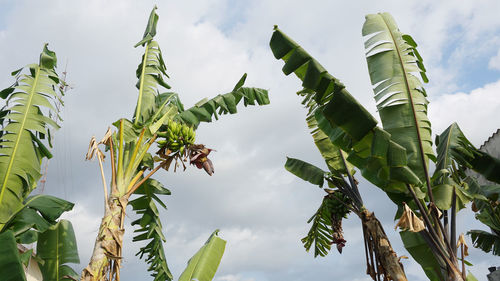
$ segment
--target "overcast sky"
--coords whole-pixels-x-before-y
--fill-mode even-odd
[[[434,134],[441,133],[452,121],[457,121],[467,136],[478,146],[499,127],[500,91],[500,1],[445,1],[418,0],[406,1],[236,1],[226,0],[186,1],[64,1],[0,1],[0,85],[3,89],[12,83],[10,72],[26,64],[36,62],[45,41],[57,54],[60,74],[67,63],[68,81],[72,87],[65,98],[62,129],[56,133],[54,157],[48,164],[48,177],[43,193],[59,196],[76,203],[74,210],[65,216],[73,222],[77,237],[81,264],[75,266],[79,272],[88,262],[103,210],[102,188],[97,163],[83,161],[91,136],[101,137],[111,123],[122,117],[131,118],[137,97],[135,71],[144,49],[132,47],[141,39],[151,9],[156,3],[159,16],[157,40],[161,46],[170,78],[169,83],[188,108],[201,99],[230,91],[244,72],[249,73],[246,85],[269,89],[271,104],[263,107],[240,107],[238,115],[224,116],[214,123],[203,123],[197,132],[197,141],[217,150],[211,157],[216,169],[212,178],[192,166],[185,172],[160,172],[156,175],[173,193],[164,199],[169,209],[161,213],[167,240],[165,247],[169,266],[177,279],[187,261],[217,227],[221,230],[221,236],[227,240],[227,247],[215,280],[228,281],[371,280],[365,273],[364,255],[359,218],[352,216],[344,223],[346,246],[341,256],[334,250],[325,258],[313,258],[313,254],[305,252],[300,241],[310,229],[306,222],[319,206],[324,192],[288,173],[283,167],[287,155],[325,167],[304,123],[305,113],[295,92],[300,90],[300,81],[293,76],[286,77],[281,73],[282,62],[274,59],[268,45],[275,23],[301,45],[346,85],[348,90],[376,116],[375,106],[366,64],[361,29],[366,14],[388,11],[392,14],[403,32],[412,35],[418,44],[431,82],[425,86],[431,102],[429,112]],[[381,219],[398,255],[409,255],[402,246],[392,220],[396,209],[383,192],[361,180],[361,190],[366,206]],[[126,229],[122,281],[150,280],[145,263],[133,255],[141,245],[131,245],[132,229],[129,225]],[[486,280],[487,267],[500,264],[499,258],[470,248],[471,270],[479,280]],[[403,261],[409,280],[427,280],[419,266],[410,259]],[[483,227],[474,220],[470,210],[459,214],[460,231]],[[130,208],[126,225],[136,218]]]

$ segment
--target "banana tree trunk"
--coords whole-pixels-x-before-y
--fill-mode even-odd
[[[124,196],[121,197],[111,196],[108,201],[107,207],[99,229],[98,235],[96,239],[94,249],[89,264],[82,272],[81,281],[114,280],[120,280],[119,271],[121,256],[124,230],[123,226],[123,222],[125,214],[125,209],[128,203],[128,199]]]
[[[381,280],[379,276],[384,275],[383,280],[406,281],[407,280],[403,267],[391,245],[387,236],[381,224],[372,212],[365,210],[359,215],[362,221],[365,243],[368,267],[367,272],[374,280]]]

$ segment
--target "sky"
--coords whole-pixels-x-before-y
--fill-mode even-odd
[[[203,123],[197,131],[197,141],[217,150],[210,155],[215,167],[215,174],[211,177],[191,166],[184,172],[158,172],[156,176],[173,194],[164,198],[169,210],[160,212],[167,241],[164,245],[170,269],[177,279],[190,258],[216,228],[227,242],[226,251],[214,281],[371,280],[365,273],[364,255],[359,218],[351,215],[344,223],[346,246],[341,255],[333,251],[326,258],[315,258],[302,247],[300,240],[309,230],[307,222],[321,202],[324,192],[288,173],[283,167],[287,156],[299,158],[321,167],[325,166],[310,137],[304,120],[306,112],[295,93],[301,89],[299,80],[294,76],[286,77],[281,72],[282,62],[274,59],[269,47],[273,26],[277,25],[310,53],[333,75],[341,80],[353,96],[377,117],[365,58],[361,29],[366,13],[391,12],[402,32],[412,35],[424,60],[430,82],[425,85],[430,100],[429,113],[434,135],[442,132],[455,120],[475,146],[479,146],[499,127],[500,91],[500,2],[495,0],[453,1],[410,0],[406,1],[266,1],[217,0],[197,1],[97,1],[52,1],[0,0],[0,87],[7,87],[13,82],[9,72],[36,61],[45,41],[58,57],[58,73],[67,70],[67,80],[72,87],[65,97],[62,128],[55,134],[54,158],[48,162],[46,184],[34,192],[55,195],[75,203],[75,208],[64,216],[72,221],[77,237],[81,264],[73,266],[79,272],[88,262],[103,211],[103,198],[98,163],[83,160],[91,137],[101,138],[110,124],[122,117],[131,118],[137,98],[135,71],[144,49],[133,47],[142,37],[148,16],[153,6],[158,5],[159,20],[155,39],[161,46],[173,91],[179,93],[185,106],[189,107],[201,99],[230,91],[243,73],[248,73],[246,85],[269,90],[271,104],[261,107],[239,107],[237,115],[224,116],[214,123]],[[401,244],[393,219],[396,208],[380,190],[358,177],[365,204],[381,220],[398,256],[409,255]],[[130,207],[127,214],[122,280],[151,280],[145,263],[134,255],[142,244],[132,243],[133,229],[130,224],[136,217]],[[499,258],[471,248],[469,260],[474,266],[468,269],[480,280],[486,280],[487,267],[500,264]],[[458,215],[459,232],[485,228],[475,220],[469,209]],[[410,259],[402,261],[409,280],[427,280],[419,266]]]

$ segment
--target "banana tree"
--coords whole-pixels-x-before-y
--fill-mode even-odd
[[[167,208],[158,195],[169,195],[170,191],[151,176],[161,169],[167,170],[187,169],[187,162],[213,175],[214,166],[208,157],[212,150],[201,144],[195,144],[195,132],[200,122],[211,122],[213,118],[218,119],[219,115],[237,113],[237,103],[243,101],[244,105],[264,105],[269,103],[268,93],[264,89],[243,87],[246,77],[245,73],[231,92],[198,102],[186,111],[177,94],[173,92],[160,92],[161,88],[170,88],[163,77],[168,77],[160,46],[154,39],[158,17],[155,6],[151,13],[142,40],[134,46],[144,46],[144,54],[136,72],[138,81],[136,86],[139,92],[135,111],[132,120],[123,118],[114,123],[116,131],[109,129],[102,140],[98,141],[93,137],[90,143],[87,159],[97,158],[99,162],[104,192],[105,212],[99,230],[89,265],[82,271],[81,280],[119,280],[126,207],[129,203],[140,218],[132,222],[138,233],[132,241],[148,241],[147,245],[141,248],[137,254],[150,265],[149,270],[156,280],[172,280],[172,276],[166,262],[163,246],[165,239],[157,205]],[[98,146],[103,144],[110,155],[111,173],[111,182],[108,187],[103,168],[104,153]],[[151,152],[153,144],[157,146],[157,152]]]
[[[0,233],[2,244],[9,252],[2,256],[0,263],[0,271],[9,274],[8,280],[27,280],[20,263],[27,264],[34,253],[31,249],[20,255],[17,252],[17,244],[31,244],[37,242],[37,259],[41,261],[41,270],[45,280],[67,280],[78,276],[66,263],[78,263],[77,247],[70,221],[58,220],[62,213],[73,209],[73,203],[48,195],[28,196],[36,187],[41,177],[41,162],[52,157],[47,144],[51,147],[51,130],[59,128],[58,104],[62,104],[62,98],[66,86],[64,81],[60,80],[55,70],[57,59],[55,53],[49,50],[45,44],[38,64],[32,64],[11,73],[16,79],[14,84],[0,92],[0,97],[5,100],[5,105],[0,111],[0,172]],[[60,236],[64,236],[65,243],[51,243]],[[43,255],[48,252],[55,253],[69,253],[64,257],[58,254]],[[53,258],[59,263],[52,263]]]
[[[317,211],[308,222],[313,222],[312,226],[306,237],[301,240],[308,252],[314,242],[314,256],[325,256],[333,244],[337,244],[337,249],[340,253],[347,242],[344,238],[342,230],[342,220],[351,212],[355,213],[361,220],[364,240],[367,272],[374,280],[379,280],[382,276],[390,280],[407,280],[403,267],[400,263],[397,255],[391,245],[382,225],[373,213],[366,209],[358,189],[358,184],[354,177],[353,165],[346,160],[347,154],[340,146],[331,140],[328,136],[336,133],[325,127],[327,121],[319,111],[329,98],[322,100],[317,100],[314,92],[306,88],[298,94],[304,97],[303,103],[308,109],[306,121],[314,141],[328,168],[328,172],[306,162],[292,158],[288,158],[285,165],[286,169],[297,176],[313,184],[323,187],[324,181],[328,183],[327,193]],[[294,44],[296,48],[301,48],[277,28],[271,40],[271,47],[273,51],[277,50],[285,44]],[[304,81],[304,76],[299,69],[293,66],[286,70],[295,72],[300,79]],[[308,56],[311,65],[318,63],[303,50],[302,57]],[[332,76],[329,82],[334,87],[342,87]],[[285,67],[294,62],[291,57],[287,57]],[[346,98],[349,94],[344,91]],[[378,144],[374,141],[373,146]]]
[[[421,81],[416,75],[420,75],[424,82],[428,81],[422,59],[416,49],[417,45],[411,36],[402,34],[391,16],[387,13],[367,15],[362,33],[365,38],[366,55],[369,71],[383,128],[378,127],[375,118],[351,96],[342,83],[332,75],[303,49],[276,27],[270,43],[274,56],[285,61],[283,71],[286,76],[293,72],[302,80],[303,90],[299,93],[306,94],[305,103],[317,103],[308,114],[315,117],[319,129],[325,134],[336,149],[340,149],[340,155],[346,155],[345,162],[354,165],[367,180],[383,190],[398,207],[399,226],[403,225],[405,230],[400,233],[406,248],[431,280],[466,280],[465,269],[460,270],[456,249],[456,214],[471,198],[463,176],[463,166],[459,165],[461,157],[457,150],[472,156],[473,148],[456,126],[452,125],[438,137],[437,158],[432,150],[431,125],[427,117],[427,104],[426,93]],[[428,160],[437,161],[436,170],[431,178]],[[424,227],[414,227],[413,220],[422,218]],[[352,200],[352,195],[336,186],[338,190]],[[340,176],[347,176],[344,171]]]

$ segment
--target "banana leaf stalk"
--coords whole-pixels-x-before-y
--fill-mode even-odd
[[[364,206],[363,205],[358,212],[356,212],[362,223],[363,235],[365,242],[365,253],[370,257],[375,256],[375,264],[372,257],[370,258],[371,264],[367,264],[367,268],[372,270],[367,270],[367,274],[371,276],[373,280],[380,280],[381,276],[385,276],[383,280],[407,281],[403,266],[399,261],[399,258],[393,249],[380,221],[376,218],[375,214],[369,211]],[[347,163],[342,155],[342,159],[345,166],[347,175],[350,182],[350,188],[355,191],[360,200],[361,200],[358,187],[349,169],[347,169]],[[368,261],[368,256],[366,260]]]

